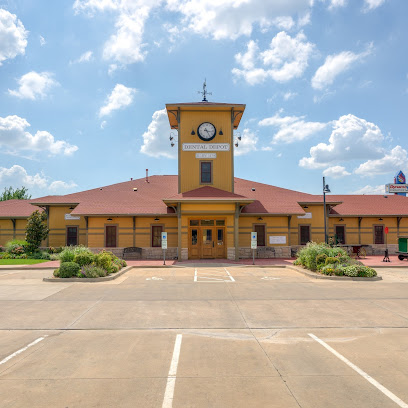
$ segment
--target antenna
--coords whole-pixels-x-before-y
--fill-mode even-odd
[[[206,77],[205,80],[203,84],[203,91],[198,91],[198,93],[203,95],[202,103],[203,102],[208,102],[206,97],[208,96],[206,95],[212,95],[212,93],[211,92],[207,92]]]

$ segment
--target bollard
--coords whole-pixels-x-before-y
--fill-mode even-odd
[[[385,253],[384,255],[383,262],[391,262],[389,256],[388,249],[385,249]]]

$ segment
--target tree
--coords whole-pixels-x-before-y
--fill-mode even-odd
[[[28,190],[27,188],[23,186],[24,187],[14,189],[10,186],[9,188],[5,188],[3,193],[0,194],[0,201],[4,201],[14,199],[31,199],[31,195],[27,194]]]
[[[47,216],[46,212],[41,212],[37,209],[28,219],[26,229],[26,240],[28,244],[28,251],[33,252],[39,248],[41,244],[41,242],[47,238],[49,230],[46,224]]]

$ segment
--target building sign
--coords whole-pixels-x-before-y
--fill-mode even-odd
[[[162,249],[167,249],[167,232],[162,232],[161,235],[161,243]]]
[[[401,171],[399,171],[394,178],[394,185],[404,186],[407,187],[406,180],[406,178],[403,172]],[[387,184],[386,186],[386,192],[395,192],[395,194],[399,195],[406,196],[406,193],[408,190],[395,189],[391,191],[387,191]]]
[[[408,191],[408,185],[406,184],[386,184],[385,187],[385,192],[388,193],[407,193]]]
[[[228,143],[183,143],[182,146],[182,150],[185,151],[230,151],[230,144]]]
[[[271,236],[270,234],[269,239],[269,244],[286,244],[286,236]]]
[[[198,159],[215,159],[217,156],[217,154],[215,153],[196,153],[195,157]]]
[[[312,214],[311,212],[307,212],[307,213],[304,214],[306,215],[298,216],[296,217],[299,219],[310,219],[312,218]]]
[[[74,216],[68,213],[69,214],[65,214],[65,217],[64,215],[65,220],[80,220],[80,216]]]

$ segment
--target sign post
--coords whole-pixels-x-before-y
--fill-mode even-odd
[[[390,262],[390,260],[388,252],[388,248],[387,244],[388,242],[388,238],[389,228],[387,227],[386,226],[384,230],[385,234],[385,239],[386,245],[385,254],[383,260],[383,262]]]
[[[257,248],[257,232],[251,232],[251,248],[253,252],[253,266],[255,263],[254,261],[255,257],[255,251]]]
[[[163,261],[164,259],[163,265],[166,265],[165,260],[165,255],[167,247],[167,232],[162,232],[161,235],[161,244],[163,251]]]

